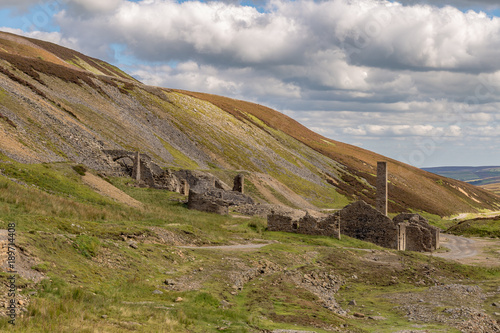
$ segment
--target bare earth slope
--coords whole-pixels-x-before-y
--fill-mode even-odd
[[[131,197],[111,184],[101,178],[90,173],[86,173],[82,178],[83,182],[88,185],[100,194],[111,198],[119,202],[135,208],[142,208],[142,203]]]
[[[56,45],[0,32],[0,152],[13,159],[26,163],[71,161],[105,173],[110,170],[112,162],[102,153],[104,149],[138,150],[149,155],[162,166],[194,169],[245,170],[252,174],[267,174],[300,196],[312,206],[339,208],[354,200],[361,199],[373,205],[375,197],[375,169],[377,160],[388,160],[390,175],[390,211],[395,212],[413,209],[443,216],[457,213],[498,208],[499,198],[494,194],[461,182],[437,176],[359,148],[322,137],[282,114],[263,106],[218,96],[165,89],[143,85],[111,65]],[[287,201],[282,188],[273,188],[274,182],[263,182],[264,189],[283,202]]]

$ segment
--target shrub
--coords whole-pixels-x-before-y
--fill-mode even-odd
[[[75,165],[77,166],[73,166],[73,170],[77,172],[80,175],[84,176],[87,171],[86,167],[82,165]]]

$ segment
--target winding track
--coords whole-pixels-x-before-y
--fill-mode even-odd
[[[450,252],[440,253],[435,253],[434,255],[444,258],[457,260],[475,256],[479,253],[478,252],[475,245],[476,241],[475,240],[463,237],[446,234],[443,234],[442,237],[447,239],[447,241],[442,241],[443,245],[450,249]]]

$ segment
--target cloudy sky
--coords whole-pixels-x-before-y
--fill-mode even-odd
[[[500,165],[500,2],[496,0],[404,0],[400,2],[384,0],[341,0],[323,1],[301,0],[220,1],[124,0],[0,0],[0,30],[52,41],[113,63],[147,84],[212,93],[256,102],[279,110],[326,137],[353,144],[420,167],[454,165]]]

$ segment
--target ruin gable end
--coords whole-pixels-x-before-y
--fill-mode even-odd
[[[340,214],[340,223],[341,233],[348,236],[365,241],[371,242],[380,246],[394,249],[398,249],[398,229],[391,219],[363,201],[357,201],[347,206],[336,214]]]
[[[311,235],[326,236],[338,238],[339,233],[337,227],[337,222],[333,215],[327,216],[314,216],[306,212],[299,210],[293,210],[289,212],[273,213],[268,216],[268,231],[274,231],[291,232],[301,234]]]

